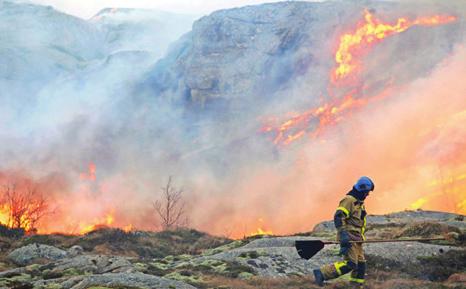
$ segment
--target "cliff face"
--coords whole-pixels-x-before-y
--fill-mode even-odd
[[[329,72],[335,65],[334,55],[340,35],[354,29],[355,25],[362,20],[365,8],[387,22],[394,22],[399,17],[414,17],[444,13],[457,15],[463,5],[455,1],[444,1],[440,4],[427,3],[422,7],[413,3],[402,3],[367,1],[328,1],[323,3],[289,2],[252,6],[215,12],[195,22],[192,31],[177,43],[177,47],[155,66],[147,81],[147,85],[151,86],[154,95],[180,102],[208,107],[213,104],[218,108],[227,106],[231,109],[247,109],[251,104],[260,105],[266,102],[270,105],[277,95],[281,106],[298,106],[303,103],[311,103],[320,96],[328,97],[326,90],[329,80]],[[460,21],[454,24],[436,27],[417,27],[396,36],[375,48],[365,59],[368,68],[363,77],[367,88],[389,82],[404,83],[426,74],[446,56],[450,53],[453,47],[464,39],[464,21]],[[302,88],[299,93],[294,93],[293,88]]]

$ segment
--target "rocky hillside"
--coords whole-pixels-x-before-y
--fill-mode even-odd
[[[363,13],[366,8],[387,21],[407,16],[411,18],[435,13],[458,15],[465,5],[455,1],[444,1],[440,3],[422,6],[406,1],[340,1],[308,2],[291,1],[218,11],[195,22],[192,31],[180,40],[175,48],[155,66],[147,81],[147,85],[152,87],[153,95],[168,98],[178,103],[186,103],[190,106],[210,107],[236,113],[240,110],[254,109],[263,105],[274,106],[274,100],[282,103],[302,104],[305,99],[309,105],[325,92],[329,78],[329,72],[334,64],[334,51],[341,34],[352,29],[363,17]],[[464,40],[464,20],[454,24],[436,27],[420,27],[394,37],[391,42],[380,46],[370,55],[378,67],[371,66],[365,75],[366,92],[390,80],[394,83],[406,83],[427,73],[450,52],[454,45]],[[308,95],[295,95],[292,88],[307,87]],[[384,57],[383,55],[398,55],[399,57]],[[422,56],[415,52],[422,51]]]
[[[50,6],[39,5],[24,1],[0,0],[0,97],[3,103],[0,111],[2,123],[6,122],[17,123],[21,126],[30,125],[24,122],[25,116],[34,113],[41,117],[51,111],[59,111],[64,109],[54,107],[54,102],[59,102],[62,107],[67,100],[80,99],[84,102],[68,104],[72,107],[99,106],[102,102],[90,103],[85,100],[98,96],[108,102],[118,89],[107,92],[118,83],[128,84],[136,77],[140,77],[148,65],[153,65],[165,52],[171,43],[190,30],[196,16],[182,15],[151,10],[125,9],[105,9],[91,19],[87,20],[75,17],[56,10]],[[118,62],[120,66],[111,65]]]
[[[192,23],[199,17],[192,15],[186,15],[153,10],[122,8],[105,8],[88,21],[104,32],[106,41],[110,50],[114,53],[120,51],[149,51],[157,58],[162,57],[171,43],[178,39],[182,35],[191,30]]]
[[[18,239],[5,237],[1,238],[2,249],[0,281],[0,288],[195,288],[315,288],[310,277],[313,268],[338,260],[336,245],[328,245],[309,261],[299,258],[293,246],[295,240],[333,238],[334,230],[325,222],[320,224],[311,232],[294,236],[257,236],[235,241],[211,236],[191,230],[154,233],[146,232],[125,232],[114,229],[102,229],[82,236],[46,235],[26,236]],[[368,288],[463,288],[466,284],[466,272],[465,223],[464,216],[437,212],[414,211],[380,216],[371,216],[369,220],[369,238],[437,237],[449,233],[450,239],[431,243],[410,242],[375,244],[365,244],[366,256],[369,262]],[[330,284],[330,288],[344,288],[344,276]]]

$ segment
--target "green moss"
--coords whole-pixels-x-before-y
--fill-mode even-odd
[[[28,271],[38,271],[40,269],[41,265],[37,264],[33,264],[26,267],[27,272]]]
[[[254,275],[254,274],[247,272],[242,272],[238,274],[238,278],[243,279],[245,280],[250,279],[255,276]]]
[[[224,264],[221,264],[214,267],[214,272],[222,274],[223,273],[228,272],[229,267],[228,266],[225,262]]]
[[[31,275],[22,273],[24,274],[22,274],[17,276],[11,277],[13,278],[8,278],[9,281],[16,282],[30,282],[32,279]]]
[[[204,256],[208,256],[213,255],[227,251],[243,246],[249,242],[245,240],[237,240],[232,242],[231,242],[222,246],[210,249],[208,249],[202,252],[203,257]]]
[[[169,263],[171,263],[175,261],[175,257],[171,255],[169,255],[162,259],[164,262],[168,264]]]
[[[59,284],[55,283],[49,283],[51,284],[47,284],[45,287],[45,289],[60,289],[64,288]]]
[[[174,269],[182,268],[191,266],[192,263],[190,262],[180,262],[173,266]]]
[[[174,256],[173,259],[175,261],[185,261],[190,260],[194,257],[192,255],[186,254],[181,254],[183,255]]]
[[[29,284],[32,280],[32,279],[31,275],[22,273],[24,274],[17,275],[10,278],[0,278],[0,287],[9,288],[14,288],[18,287],[19,288],[23,288],[24,287],[20,287],[17,286],[22,286],[26,284]]]
[[[81,275],[81,272],[75,268],[69,268],[65,270],[64,269],[63,274],[65,276],[77,276]]]
[[[330,251],[332,255],[339,255],[340,249],[339,247],[335,246],[334,246],[328,251]]]
[[[224,262],[220,260],[211,259],[208,259],[204,260],[200,263],[198,265],[210,267],[215,267],[224,264]]]
[[[147,270],[149,266],[149,265],[142,263],[134,263],[133,266],[137,271],[143,272],[147,271]]]
[[[163,270],[168,270],[169,268],[170,267],[166,264],[165,263],[153,262],[154,263],[149,263],[149,266],[151,266],[158,269]]]
[[[154,263],[149,263],[147,268],[146,273],[158,276],[162,276],[166,274],[167,274],[168,270],[169,270],[169,266],[166,264],[165,263],[153,262]]]
[[[225,277],[236,278],[242,273],[245,272],[253,274],[255,273],[253,269],[248,266],[242,264],[238,262],[226,262],[222,265],[218,266],[215,268],[215,272],[219,273]]]
[[[42,271],[42,277],[44,280],[60,278],[63,277],[63,272],[59,272],[53,271],[49,269]]]
[[[201,277],[197,275],[193,275],[192,272],[186,271],[183,271],[179,272],[173,272],[163,276],[165,278],[185,282],[191,284],[195,284],[199,283],[203,281]]]

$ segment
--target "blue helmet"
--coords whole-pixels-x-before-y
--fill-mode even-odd
[[[360,192],[367,193],[374,190],[375,188],[375,186],[371,179],[365,176],[363,176],[358,180],[354,186],[355,189]]]

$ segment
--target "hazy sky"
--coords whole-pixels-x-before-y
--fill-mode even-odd
[[[32,2],[46,5],[50,5],[61,11],[84,18],[90,18],[103,8],[112,7],[144,8],[148,8],[185,13],[199,14],[211,12],[218,9],[227,8],[264,3],[277,2],[281,0],[31,0]]]

